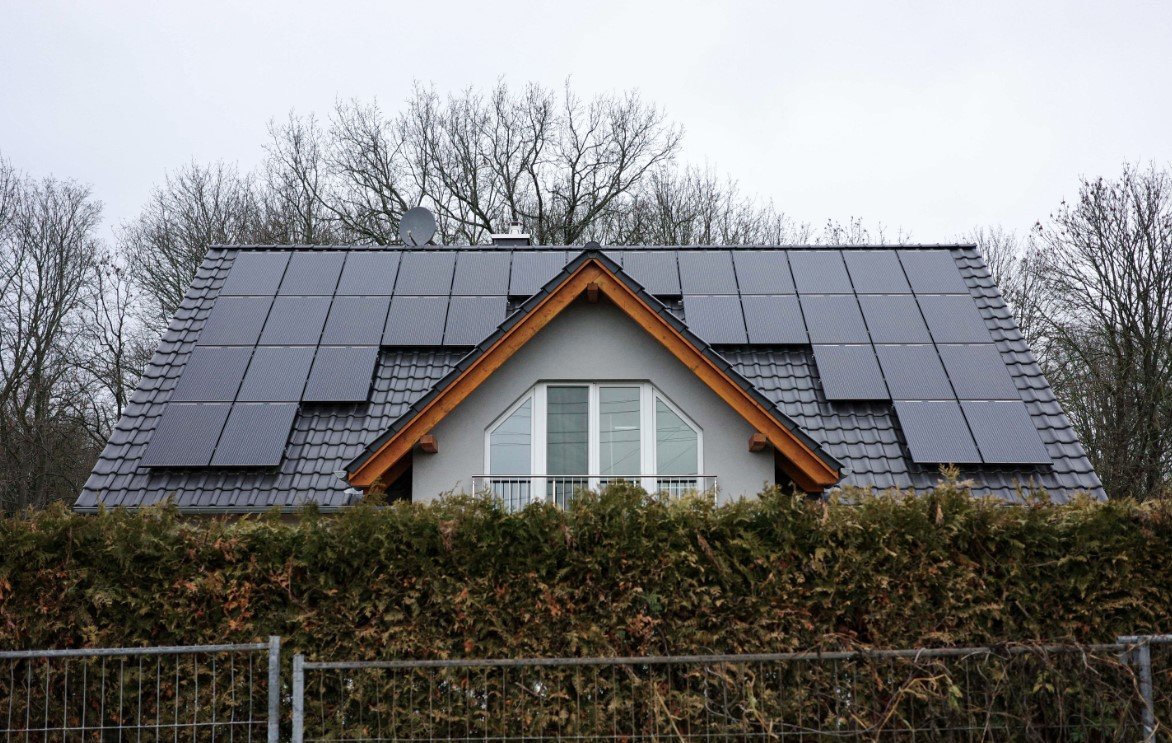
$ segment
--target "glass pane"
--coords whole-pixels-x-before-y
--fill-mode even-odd
[[[642,474],[640,464],[640,387],[600,387],[600,475],[627,476],[637,476]]]
[[[698,475],[698,434],[686,422],[661,400],[656,398],[656,442],[657,474],[662,477]]]
[[[532,397],[521,405],[490,434],[490,455],[489,472],[493,475],[529,475],[531,466],[532,414]]]
[[[549,386],[547,390],[547,474],[552,475],[588,475],[588,457],[589,403],[588,386]]]

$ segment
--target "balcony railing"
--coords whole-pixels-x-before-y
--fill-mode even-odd
[[[703,493],[716,490],[716,475],[699,475],[674,477],[650,475],[580,475],[576,476],[554,475],[497,475],[477,475],[473,477],[474,493],[488,494],[500,499],[508,510],[520,510],[532,502],[550,502],[560,507],[566,507],[576,493],[586,490],[597,490],[611,483],[625,481],[639,486],[652,493],[675,497],[691,493]]]

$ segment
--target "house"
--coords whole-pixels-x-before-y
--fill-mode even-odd
[[[880,489],[932,487],[943,463],[955,463],[979,494],[1017,501],[1023,489],[1042,488],[1059,501],[1083,491],[1102,499],[1102,486],[976,249],[972,245],[877,247],[541,247],[513,235],[489,245],[409,248],[374,246],[212,246],[76,504],[77,511],[172,501],[191,513],[240,513],[314,502],[327,511],[354,504],[371,488],[385,489],[389,497],[426,501],[447,491],[492,492],[514,508],[539,498],[560,502],[578,489],[625,478],[666,494],[713,489],[722,500],[752,495],[773,483],[818,495],[846,485]]]

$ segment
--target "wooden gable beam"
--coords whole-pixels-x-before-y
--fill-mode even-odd
[[[480,355],[450,384],[351,474],[349,480],[354,487],[366,488],[411,451],[415,443],[460,404],[480,385],[561,312],[584,293],[597,291],[605,296],[665,347],[772,444],[782,458],[782,468],[800,488],[809,492],[819,492],[839,481],[838,472],[831,467],[690,341],[599,262],[593,259],[585,262],[567,279]]]

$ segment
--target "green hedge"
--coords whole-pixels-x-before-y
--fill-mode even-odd
[[[279,633],[289,648],[323,658],[460,657],[774,651],[861,644],[882,647],[1048,640],[1105,641],[1119,633],[1172,630],[1172,505],[1093,501],[1008,507],[971,498],[961,485],[947,484],[928,494],[863,498],[856,504],[819,503],[771,491],[757,499],[718,507],[699,499],[663,504],[625,486],[583,498],[568,512],[538,505],[512,515],[481,499],[451,498],[429,505],[363,506],[333,517],[308,511],[296,522],[274,515],[235,519],[191,519],[167,509],[79,517],[60,508],[0,521],[0,648],[250,641]]]

